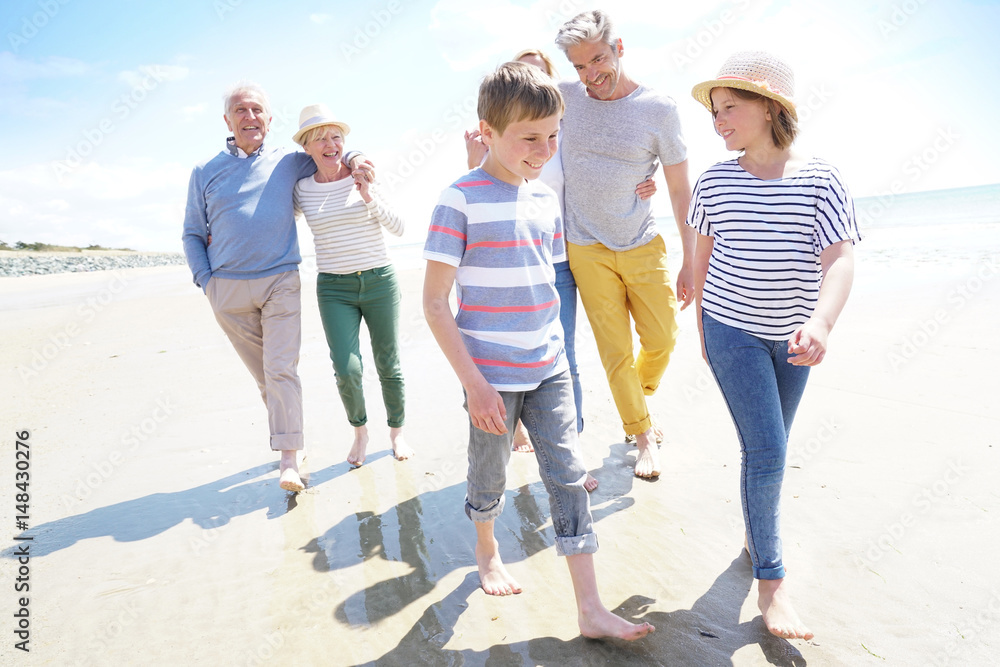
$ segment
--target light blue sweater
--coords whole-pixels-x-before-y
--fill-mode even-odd
[[[257,279],[296,269],[301,260],[298,246],[293,207],[293,190],[297,181],[316,172],[313,160],[304,152],[289,152],[282,148],[268,149],[266,145],[247,158],[238,157],[233,147],[228,148],[193,170],[190,180],[182,240],[188,264],[192,272],[195,284],[205,290],[212,275],[228,279]]]

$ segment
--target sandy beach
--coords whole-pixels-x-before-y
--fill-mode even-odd
[[[515,454],[509,470],[507,508],[496,526],[503,558],[526,591],[517,597],[491,598],[478,589],[471,525],[463,512],[467,424],[459,385],[431,336],[420,309],[421,269],[403,271],[403,361],[408,393],[408,439],[419,454],[405,463],[392,459],[376,376],[365,376],[372,440],[366,465],[353,471],[345,461],[352,435],[339,401],[315,302],[313,274],[303,271],[303,341],[299,370],[304,385],[308,488],[296,497],[277,487],[277,456],[268,451],[266,414],[255,387],[183,266],[0,279],[0,350],[2,422],[0,665],[261,664],[342,665],[994,665],[1000,648],[1000,577],[995,560],[1000,541],[1000,416],[1000,255],[996,225],[987,234],[943,235],[938,228],[874,229],[859,247],[855,291],[834,333],[827,361],[814,370],[792,433],[783,507],[785,558],[798,612],[817,635],[812,641],[785,641],[768,635],[760,619],[749,561],[742,551],[738,444],[728,414],[699,351],[693,308],[683,313],[677,350],[651,408],[666,431],[663,474],[653,483],[632,476],[635,449],[626,445],[586,319],[580,319],[577,343],[585,392],[584,456],[601,485],[591,498],[601,547],[595,559],[603,600],[623,617],[652,622],[656,633],[632,644],[580,638],[567,568],[555,554],[548,504],[533,455]],[[29,530],[16,530],[16,440],[26,430],[30,458]],[[30,654],[15,649],[19,608],[29,609]],[[22,546],[30,548],[28,593],[13,591]]]

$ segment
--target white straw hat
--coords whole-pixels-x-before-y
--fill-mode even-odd
[[[340,128],[345,137],[350,133],[350,128],[346,123],[336,120],[328,108],[323,104],[308,105],[300,112],[299,129],[293,137],[293,141],[303,146],[302,140],[305,134],[313,128],[325,125],[334,125]]]
[[[692,90],[693,97],[711,111],[712,105],[710,94],[713,88],[722,87],[735,88],[759,94],[777,101],[797,120],[797,114],[793,100],[794,96],[794,76],[790,67],[784,62],[770,53],[759,51],[741,52],[732,55],[722,66],[716,79],[696,84]]]

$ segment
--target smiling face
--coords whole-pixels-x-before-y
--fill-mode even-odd
[[[324,125],[316,129],[303,146],[305,152],[313,158],[318,170],[324,173],[338,172],[342,164],[342,160],[344,141],[344,134],[340,127],[335,125]]]
[[[744,99],[733,94],[730,88],[715,88],[711,90],[712,109],[717,133],[725,140],[727,150],[745,150],[761,147],[773,147],[771,124],[771,116],[766,103],[758,99],[752,100]]]
[[[522,120],[509,124],[502,134],[497,132],[485,121],[480,121],[480,129],[485,142],[490,149],[483,167],[486,172],[500,180],[518,186],[522,185],[525,179],[532,180],[539,176],[544,165],[556,153],[560,118],[559,113],[544,118],[533,120]]]
[[[565,52],[581,80],[587,88],[588,95],[599,100],[614,100],[624,96],[617,89],[622,75],[620,58],[624,51],[620,39],[612,46],[600,41],[583,42],[567,48]]]
[[[234,136],[236,145],[249,155],[261,146],[267,133],[271,118],[266,104],[260,96],[252,91],[239,92],[230,99],[228,113],[224,116],[227,126]]]

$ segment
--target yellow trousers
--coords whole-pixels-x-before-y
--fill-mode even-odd
[[[579,293],[593,331],[612,394],[627,435],[641,434],[651,427],[651,421],[645,398],[656,391],[667,366],[677,338],[677,304],[666,262],[666,247],[660,235],[645,245],[628,251],[613,251],[600,244],[590,245],[568,244],[568,256]],[[630,314],[640,341],[640,352],[635,356]]]

